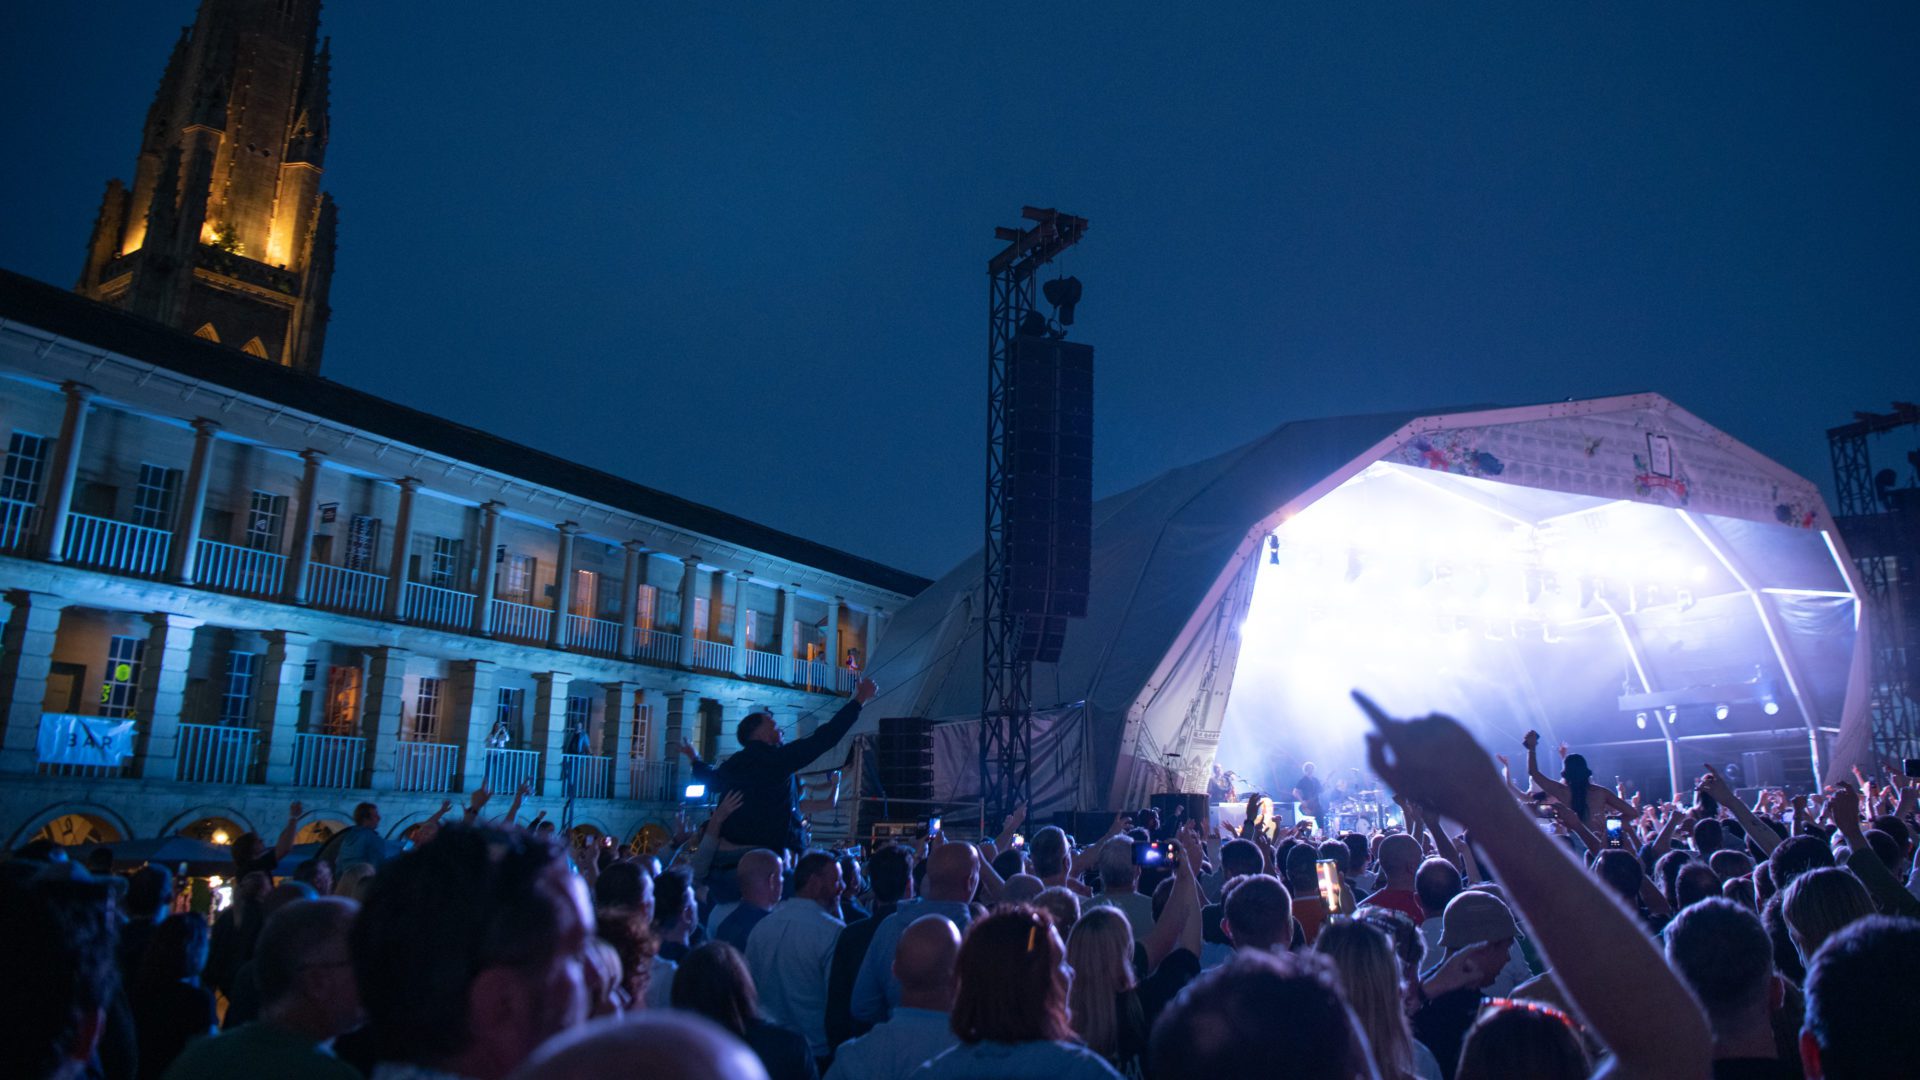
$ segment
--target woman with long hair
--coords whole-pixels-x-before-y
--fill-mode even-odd
[[[1313,948],[1332,960],[1340,989],[1366,1037],[1381,1080],[1403,1080],[1415,1076],[1415,1044],[1403,1006],[1400,971],[1392,942],[1384,931],[1359,920],[1335,916],[1322,930]]]
[[[914,1073],[915,1080],[1116,1080],[1118,1073],[1099,1055],[1076,1041],[1068,1009],[1073,972],[1066,962],[1066,950],[1049,917],[1029,905],[1010,905],[970,924],[958,956],[958,986],[950,1023],[960,1042]]]
[[[1791,941],[1803,965],[1810,966],[1813,956],[1828,937],[1859,919],[1875,914],[1876,908],[1861,881],[1846,869],[1825,867],[1808,871],[1795,878],[1781,894],[1781,909]],[[1862,857],[1873,857],[1869,851]]]
[[[1095,907],[1079,920],[1068,937],[1067,961],[1073,973],[1069,997],[1071,1026],[1086,1046],[1102,1056],[1124,1074],[1140,1072],[1147,1049],[1148,1025],[1136,987],[1132,958],[1134,942],[1131,927],[1115,908]]]
[[[1523,1077],[1529,1080],[1588,1080],[1592,1068],[1571,1019],[1559,1010],[1534,1003],[1495,999],[1484,1008],[1464,1041],[1455,1080],[1510,1080]]]
[[[674,1008],[699,1014],[715,1022],[745,1042],[761,1060],[770,1080],[812,1080],[819,1075],[805,1035],[765,1020],[760,1016],[757,992],[743,957],[729,943],[713,941],[690,950],[680,964],[671,985],[671,1003]]]

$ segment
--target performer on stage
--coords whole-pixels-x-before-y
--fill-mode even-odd
[[[1236,775],[1229,770],[1225,770],[1216,762],[1212,767],[1212,771],[1207,791],[1210,804],[1218,804],[1238,801],[1235,789]]]
[[[1297,817],[1312,817],[1323,835],[1327,832],[1328,824],[1326,808],[1321,800],[1322,785],[1315,775],[1315,765],[1311,762],[1303,762],[1301,775],[1291,786],[1292,797],[1298,802]]]

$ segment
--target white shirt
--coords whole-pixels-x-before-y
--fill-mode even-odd
[[[836,942],[845,923],[812,900],[798,897],[783,901],[755,926],[748,938],[746,957],[766,1017],[794,1028],[805,1036],[815,1057],[825,1057],[832,1050],[825,1031],[829,971]]]
[[[650,972],[650,979],[646,995],[646,1006],[650,1009],[666,1009],[670,1007],[672,983],[677,970],[677,964],[670,960],[655,956],[652,961]]]
[[[1120,912],[1129,922],[1136,942],[1144,940],[1152,930],[1154,923],[1152,912],[1152,898],[1136,892],[1126,893],[1103,893],[1088,901],[1086,907],[1109,906]]]
[[[951,1029],[949,1013],[903,1006],[894,1010],[892,1019],[878,1025],[867,1034],[850,1040],[840,1046],[824,1080],[905,1080],[921,1066],[958,1041]]]

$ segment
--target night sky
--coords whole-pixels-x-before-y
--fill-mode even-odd
[[[1701,4],[1670,5],[1210,4],[934,4],[332,3],[323,16],[334,54],[332,133],[325,184],[340,204],[340,245],[324,371],[333,378],[923,575],[939,575],[980,542],[987,257],[1023,202],[1062,207],[1093,222],[1064,268],[1087,283],[1075,336],[1098,345],[1097,492],[1107,494],[1300,417],[1657,390],[1831,490],[1825,428],[1918,395],[1920,4]],[[131,176],[140,124],[191,0],[10,4],[0,19],[0,265],[71,286],[106,179]]]

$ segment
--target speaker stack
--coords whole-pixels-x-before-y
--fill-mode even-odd
[[[884,796],[894,800],[930,800],[934,799],[933,722],[923,718],[881,718],[875,743],[877,781]]]
[[[1007,380],[1010,446],[1005,467],[1008,489],[1005,511],[1005,553],[1008,571],[1008,611],[1021,619],[1015,655],[1030,662],[1058,662],[1069,618],[1085,617],[1090,589],[1092,483],[1093,351],[1090,345],[1024,334],[1015,339]]]

